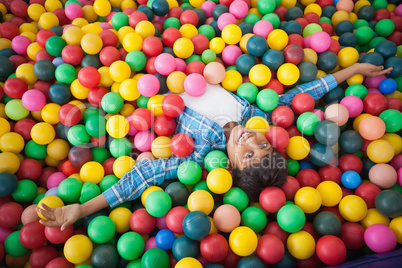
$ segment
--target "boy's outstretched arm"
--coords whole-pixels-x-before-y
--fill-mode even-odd
[[[338,84],[340,84],[354,75],[359,74],[361,74],[365,76],[373,77],[381,75],[388,74],[392,69],[392,67],[389,68],[384,70],[384,66],[377,66],[372,64],[366,63],[356,63],[351,66],[339,71],[332,74],[335,78]]]

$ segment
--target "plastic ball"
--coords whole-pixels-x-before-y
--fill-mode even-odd
[[[174,136],[173,137],[170,144],[170,148],[173,154],[179,157],[185,157],[189,155],[193,152],[194,148],[194,142],[192,138],[188,135],[183,133],[179,133]]]
[[[232,184],[232,177],[230,173],[225,169],[221,168],[217,168],[211,171],[210,171],[207,177],[207,184],[209,189],[213,192],[217,194],[223,194],[225,193],[231,188]]]
[[[166,215],[170,209],[172,204],[172,201],[169,195],[163,191],[157,191],[150,193],[146,200],[145,201],[145,206],[149,214],[155,217],[160,217]]]
[[[247,47],[246,45],[247,50],[252,56],[256,56],[258,57],[264,55],[268,48],[268,44],[270,43],[267,44],[266,38],[260,35],[253,35],[255,36],[251,36],[247,42]],[[274,33],[272,31],[270,35]]]
[[[252,254],[257,248],[258,240],[256,235],[254,231],[251,229],[245,226],[240,226],[242,227],[238,227],[232,231],[229,237],[229,244],[232,251],[236,254],[240,256],[248,256]]]
[[[391,166],[387,164],[376,164],[370,169],[369,174],[369,178],[371,182],[378,186],[382,188],[389,188],[393,186],[396,183],[397,179],[397,173],[395,169]]]
[[[201,74],[195,73],[193,73],[189,75],[184,79],[184,88],[186,92],[187,93],[191,96],[197,97],[202,95],[205,92],[207,84],[206,85],[206,80]]]
[[[145,245],[143,238],[138,233],[132,232],[125,232],[119,239],[117,243],[117,250],[122,257],[127,260],[134,260],[138,258],[143,253]]]
[[[218,229],[219,230],[225,232],[230,232],[240,225],[241,219],[241,217],[239,211],[234,206],[226,204],[227,205],[222,205],[218,207],[215,211],[213,218],[214,223]]]
[[[336,183],[332,181],[323,181],[316,187],[317,191],[321,194],[322,200],[322,205],[327,207],[331,207],[335,206],[339,203],[342,198],[342,191],[340,186]]]
[[[368,145],[367,150],[367,154],[370,160],[376,163],[386,163],[390,161],[391,161],[394,156],[394,151],[391,144],[388,141],[381,139],[373,141]]]
[[[339,204],[339,211],[342,217],[347,220],[351,222],[357,222],[363,220],[367,213],[367,206],[363,199],[358,196],[354,195],[349,195],[344,197],[343,197]]]
[[[342,174],[341,180],[343,185],[344,186],[348,189],[354,189],[358,187],[360,185],[361,181],[360,175],[355,171],[351,170],[349,170]]]
[[[388,226],[380,224],[376,224],[369,226],[366,230],[364,234],[364,240],[368,247],[372,250],[377,253],[383,253],[392,251],[395,247],[397,243],[396,235],[394,233]]]
[[[346,252],[346,247],[343,241],[339,238],[333,235],[325,235],[318,240],[316,245],[317,255],[319,259],[327,265],[338,265],[344,262],[346,258],[347,250]]]
[[[268,35],[268,46],[272,49],[282,50],[287,46],[289,38],[285,31],[278,29],[274,30]]]
[[[21,100],[19,99],[13,99],[8,102],[7,103],[5,107],[5,114],[11,119],[17,121],[25,118],[28,116],[29,112],[23,105]]]
[[[41,122],[34,125],[31,130],[31,134],[32,140],[36,142],[37,144],[44,145],[48,144],[54,139],[55,135],[55,131],[53,127],[49,124],[47,123]]]
[[[183,59],[189,58],[193,53],[194,51],[194,46],[190,39],[182,37],[176,40],[173,45],[173,49],[176,56]]]
[[[362,137],[367,140],[375,140],[380,138],[384,135],[386,130],[386,126],[383,120],[382,119],[376,116],[370,116],[365,118],[360,122],[359,127],[359,132]]]
[[[152,248],[146,251],[141,259],[141,266],[144,267],[153,267],[151,266],[158,267],[165,267],[169,265],[169,258],[168,254],[164,250],[157,248]]]
[[[362,113],[363,109],[363,103],[361,99],[356,96],[354,96],[350,95],[352,96],[347,96],[342,99],[340,103],[341,104],[345,106],[348,110],[350,119],[351,118],[354,118]]]
[[[296,192],[295,197],[295,204],[301,208],[305,213],[312,213],[318,210],[320,207],[322,203],[322,199],[320,193],[315,189],[311,187],[303,187]]]
[[[0,191],[0,197],[4,197],[9,196],[14,193],[17,189],[18,185],[17,178],[12,174],[8,172],[1,172],[0,175],[0,180],[1,184]]]
[[[291,204],[288,204],[284,206],[278,211],[277,218],[279,226],[285,231],[288,232],[297,232],[301,230],[304,225],[306,220],[305,217],[303,210],[299,207],[295,205]]]
[[[299,260],[305,260],[309,258],[313,255],[315,251],[316,245],[315,241],[312,235],[305,231],[297,231],[299,232],[292,233],[288,238],[287,243],[287,247],[289,251],[292,256]]]
[[[349,118],[349,112],[347,108],[343,105],[339,104],[333,104],[329,106],[328,106],[325,111],[325,119],[328,120],[335,122],[338,126],[341,126],[345,124]]]
[[[204,212],[200,211],[192,211],[186,215],[183,221],[183,230],[186,235],[187,236],[192,239],[195,240],[201,239],[207,236],[209,232],[211,227],[211,223],[208,217]]]
[[[295,160],[299,160],[303,159],[309,154],[310,150],[310,146],[308,142],[304,137],[299,136],[295,136],[289,139],[289,144],[286,148],[286,152],[290,158],[294,159]]]

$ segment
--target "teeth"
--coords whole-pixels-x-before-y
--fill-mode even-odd
[[[249,134],[249,132],[244,132],[240,137],[238,141],[240,142],[241,140]]]

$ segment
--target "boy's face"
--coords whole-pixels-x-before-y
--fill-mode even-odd
[[[228,140],[227,149],[228,157],[233,168],[233,164],[240,170],[242,170],[253,163],[260,162],[263,157],[273,151],[272,147],[263,134],[254,130],[248,129],[242,126],[238,125],[231,130],[230,136]]]

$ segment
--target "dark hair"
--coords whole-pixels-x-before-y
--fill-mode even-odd
[[[233,182],[234,186],[238,187],[245,191],[249,198],[251,202],[255,202],[259,200],[259,195],[263,189],[269,186],[275,186],[279,187],[285,183],[288,172],[288,167],[285,158],[278,152],[275,149],[274,151],[263,157],[260,162],[254,163],[248,166],[242,170],[240,170],[234,166],[232,172]]]

